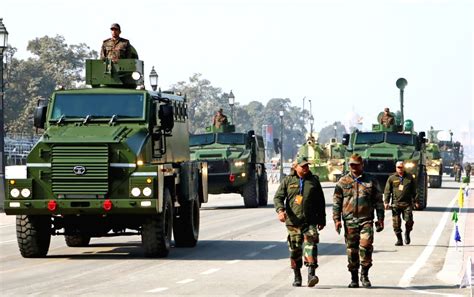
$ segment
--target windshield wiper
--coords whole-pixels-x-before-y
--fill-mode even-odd
[[[65,120],[65,115],[64,114],[62,115],[61,116],[57,121],[56,124],[59,125]]]
[[[114,116],[113,114],[108,123],[110,125],[112,125],[117,119],[117,115],[114,114]]]
[[[84,124],[85,124],[89,122],[92,117],[91,115],[88,115],[84,118],[83,123]]]

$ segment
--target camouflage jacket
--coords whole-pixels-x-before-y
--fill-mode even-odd
[[[376,179],[365,173],[355,179],[350,172],[341,178],[336,185],[333,197],[333,219],[335,222],[341,220],[341,214],[343,220],[348,221],[356,219],[360,222],[368,221],[374,219],[374,210],[376,211],[378,220],[384,220],[384,207],[381,194],[377,187],[378,184]]]
[[[413,203],[417,202],[416,186],[415,181],[411,175],[406,173],[401,177],[396,173],[389,177],[385,186],[384,195],[384,201],[387,205],[392,199],[392,205],[397,206],[404,207],[413,205]]]
[[[221,126],[226,124],[228,123],[227,116],[226,117],[223,113],[222,115],[215,115],[213,119],[213,123],[216,128],[220,128]]]
[[[116,40],[111,38],[104,40],[101,48],[101,52],[100,56],[102,60],[108,58],[114,61],[118,59],[125,58],[132,58],[132,48],[130,44],[129,40],[123,38],[119,38]]]
[[[302,197],[302,201],[299,205],[296,200],[296,196],[300,194],[300,179],[294,170],[291,175],[285,177],[281,183],[274,197],[274,203],[276,211],[285,210],[287,215],[286,225],[300,226],[304,224],[317,225],[326,226],[325,200],[321,185],[318,178],[309,172],[303,179]]]
[[[390,115],[385,115],[385,114],[380,118],[380,122],[383,126],[388,127],[389,127],[389,126],[394,124],[394,117]]]

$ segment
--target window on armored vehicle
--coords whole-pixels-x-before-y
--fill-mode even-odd
[[[208,145],[214,143],[215,134],[211,133],[212,134],[202,134],[190,135],[189,141],[189,145],[192,146]]]
[[[382,143],[384,140],[384,133],[366,132],[368,133],[357,133],[355,144],[371,144]]]
[[[451,162],[452,162],[456,159],[455,158],[453,151],[441,151],[441,158],[446,161]]]
[[[386,136],[386,142],[391,144],[408,145],[415,145],[416,143],[416,139],[414,135],[410,134],[406,134],[394,132],[388,132]]]
[[[217,133],[217,143],[224,144],[236,144],[241,145],[246,144],[246,134],[238,133]]]
[[[144,113],[145,105],[144,103],[145,99],[143,94],[56,94],[52,113],[51,120],[57,120],[63,116],[65,120],[72,119],[82,119],[89,115],[93,120],[102,118],[109,120],[113,115],[117,116],[116,120],[135,118],[144,118]]]

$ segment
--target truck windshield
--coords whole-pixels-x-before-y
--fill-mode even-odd
[[[355,144],[369,144],[382,143],[384,140],[384,134],[386,133],[380,133],[368,132],[366,133],[357,133]]]
[[[214,143],[215,134],[211,133],[212,134],[202,134],[190,135],[189,144],[190,146],[194,146],[207,145]]]
[[[441,151],[440,153],[443,160],[448,161],[453,161],[455,160],[454,153],[451,151]]]
[[[239,133],[217,133],[217,142],[221,144],[245,144],[245,134]]]
[[[51,120],[57,120],[62,117],[66,119],[83,118],[89,115],[92,119],[99,118],[111,118],[114,114],[118,120],[125,118],[144,118],[144,94],[56,94],[52,113]]]
[[[386,136],[386,142],[391,144],[410,145],[415,145],[415,136],[410,134],[405,134],[393,132],[388,132]]]

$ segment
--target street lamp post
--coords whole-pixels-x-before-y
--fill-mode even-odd
[[[280,125],[281,123],[280,130],[280,183],[283,179],[283,126],[283,117],[284,113],[283,110],[280,110],[279,114],[280,118]]]
[[[234,111],[235,97],[231,89],[229,96],[228,95],[229,104],[231,108],[231,110],[232,124],[236,125],[235,124],[234,115]]]
[[[0,18],[0,80],[0,129],[1,133],[0,138],[0,145],[1,149],[0,160],[0,196],[0,209],[3,209],[4,194],[5,184],[5,165],[4,142],[4,136],[5,131],[4,126],[4,93],[3,70],[4,65],[3,60],[3,53],[7,46],[8,37],[8,33],[3,23],[3,18]]]
[[[150,83],[151,86],[153,91],[156,91],[158,84],[158,77],[159,77],[153,66],[151,71],[149,75],[149,79]]]

